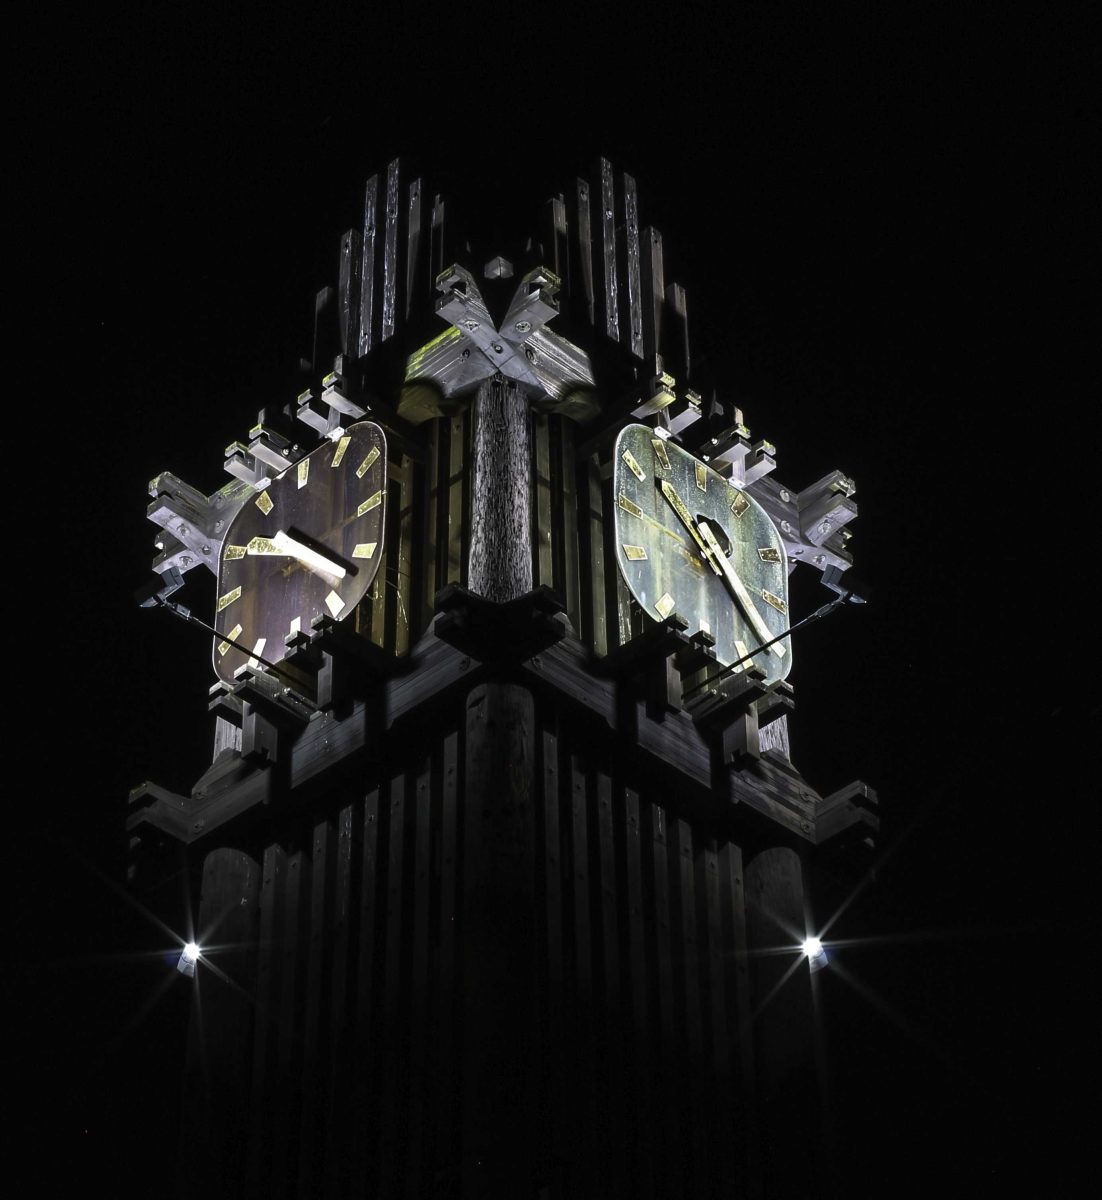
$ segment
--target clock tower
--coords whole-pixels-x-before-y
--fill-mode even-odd
[[[214,761],[185,796],[147,781],[131,793],[135,885],[159,871],[158,847],[181,846],[198,888],[193,1016],[185,1101],[185,1186],[209,1196],[603,1197],[808,1194],[818,1127],[814,1037],[807,868],[817,855],[866,852],[876,828],[874,792],[860,781],[824,797],[792,762],[788,734],[800,644],[787,584],[793,570],[821,575],[832,607],[847,600],[854,482],[837,469],[800,488],[778,482],[775,447],[753,436],[724,383],[693,364],[685,288],[667,278],[661,233],[642,224],[635,180],[604,160],[539,210],[525,245],[471,251],[480,229],[456,228],[449,202],[394,162],[366,183],[362,213],[340,242],[338,283],[317,296],[309,388],[268,410],[224,453],[228,483],[208,496],[166,472],[152,480],[149,517],[160,529],[148,603],[178,610],[186,573],[202,564],[217,576],[213,613],[199,614],[213,654]]]

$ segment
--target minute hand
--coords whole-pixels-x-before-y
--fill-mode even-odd
[[[699,526],[702,535],[730,590],[742,608],[755,632],[763,644],[771,640],[774,636],[759,613],[748,591],[724,553],[711,529],[705,522]],[[777,641],[769,648],[779,657],[784,657],[785,646]]]

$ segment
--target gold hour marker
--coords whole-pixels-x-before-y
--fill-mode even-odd
[[[242,631],[242,626],[238,623],[226,636],[226,640],[222,641],[218,646],[218,652],[220,656],[224,656],[227,651],[240,635]]]
[[[758,548],[758,553],[760,558],[763,562],[780,563],[781,558],[779,553],[773,546],[763,547]]]
[[[297,634],[301,631],[301,616],[296,616],[290,621],[289,636],[293,636]]]
[[[357,517],[361,516],[379,506],[382,502],[383,493],[381,489],[361,503],[357,510]]]
[[[348,434],[339,439],[336,450],[330,464],[331,468],[336,468],[342,460],[352,439]]]
[[[352,553],[352,558],[368,559],[372,558],[377,547],[377,542],[361,543],[355,546]]]
[[[738,659],[746,659],[749,653],[749,649],[743,641],[736,639],[734,643]],[[733,668],[732,673],[737,674],[752,665],[752,660],[748,660]]]
[[[701,463],[698,462],[694,464],[695,468],[695,477],[696,485],[701,492],[706,492],[707,488],[707,468]]]
[[[238,586],[230,592],[224,595],[218,600],[217,607],[217,612],[222,612],[233,603],[240,598],[242,591],[242,587]]]
[[[663,470],[669,471],[671,466],[666,446],[663,440],[655,437],[652,441],[652,446],[656,457]]]
[[[699,623],[701,631],[708,634],[711,634],[711,629],[709,623],[705,620],[701,619]]]
[[[299,489],[307,485],[309,474],[310,461],[309,457],[305,457],[298,462],[297,467],[297,485]]]
[[[266,489],[256,498],[256,506],[266,515],[270,514],[274,506],[274,504]]]
[[[224,560],[235,560],[243,558],[246,553],[246,547],[232,544],[226,544],[223,556]]]
[[[250,555],[280,555],[286,552],[279,549],[271,539],[261,536],[257,536],[250,540],[245,550]]]
[[[749,509],[750,505],[749,501],[741,492],[736,489],[732,489],[734,492],[734,498],[729,506],[736,517],[740,517]]]
[[[641,508],[621,493],[618,498],[619,505],[623,510],[636,517],[642,517],[643,514]]]
[[[648,555],[645,547],[634,545],[624,544],[623,548],[626,558],[630,561],[648,560]]]
[[[369,453],[357,469],[356,474],[358,478],[362,478],[363,476],[377,460],[380,455],[379,447],[375,446]]]
[[[762,589],[761,594],[763,599],[774,608],[783,614],[787,614],[787,605],[784,600],[772,593],[766,589]]]
[[[673,612],[675,606],[675,602],[672,596],[666,591],[655,604],[655,609],[664,620]]]
[[[644,482],[646,475],[630,450],[625,450],[622,455],[623,460],[639,480]]]
[[[260,664],[255,656],[263,654],[266,643],[266,638],[262,638],[258,639],[253,649],[252,654],[248,661],[249,667],[256,667]]]
[[[345,606],[345,602],[334,589],[326,597],[326,604],[330,611],[334,617],[338,616]]]

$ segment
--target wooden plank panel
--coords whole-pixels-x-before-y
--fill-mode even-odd
[[[382,300],[381,341],[385,341],[395,332],[397,315],[398,250],[398,231],[400,200],[399,175],[399,160],[395,159],[388,165],[386,184],[386,205]]]
[[[374,175],[366,182],[365,191],[360,279],[361,291],[359,313],[358,355],[362,357],[370,352],[376,341],[374,320],[375,316],[375,291],[378,184],[378,176]]]
[[[277,960],[282,908],[283,878],[286,867],[284,849],[278,844],[272,844],[264,850],[260,896],[260,923],[256,993],[256,1015],[254,1027],[253,1074],[250,1129],[247,1159],[247,1176],[250,1192],[261,1195],[267,1188],[269,1160],[267,1153],[267,1124],[277,1086],[274,1057],[276,1028],[279,1021]]]

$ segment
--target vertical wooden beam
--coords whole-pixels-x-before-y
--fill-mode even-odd
[[[635,179],[626,172],[623,177],[624,228],[623,233],[623,247],[624,283],[626,287],[627,301],[623,314],[621,340],[637,358],[643,358],[644,350],[638,198]]]
[[[566,206],[563,195],[549,199],[544,210],[545,243],[545,264],[559,277],[564,295],[570,294],[570,252]]]
[[[347,231],[341,239],[338,288],[339,298],[339,326],[341,353],[352,357],[356,357],[359,326],[359,309],[361,298],[361,277],[363,253],[361,230],[353,228]]]
[[[705,1136],[706,1108],[701,1102],[703,1053],[699,975],[699,953],[697,936],[692,828],[685,820],[679,818],[671,829],[672,844],[671,869],[676,874],[675,885],[677,900],[678,925],[674,933],[678,944],[679,982],[682,992],[679,1021],[687,1051],[679,1074],[684,1081],[680,1107],[684,1146],[688,1152],[687,1161],[695,1195],[703,1195],[707,1189],[706,1176],[710,1147]]]
[[[362,254],[360,276],[361,293],[359,311],[358,357],[362,357],[369,353],[376,342],[374,319],[375,315],[375,287],[378,187],[378,177],[374,175],[366,182],[362,237]]]
[[[412,314],[415,301],[421,304],[425,302],[425,285],[424,272],[421,262],[422,224],[422,184],[419,178],[410,183],[408,194],[406,231],[407,235],[405,303],[405,317],[408,322]]]
[[[303,878],[307,871],[302,846],[296,846],[286,855],[286,869],[283,879],[282,926],[276,970],[279,992],[276,1037],[276,1088],[272,1099],[271,1150],[271,1172],[268,1195],[282,1199],[296,1195],[297,1157],[295,1151],[302,1097],[302,1051],[300,1023],[302,1016],[302,929],[305,919],[303,900],[306,893]]]
[[[600,193],[600,211],[597,226],[600,233],[600,253],[602,269],[601,313],[603,330],[609,338],[615,341],[620,341],[619,318],[619,289],[616,262],[616,235],[614,181],[611,163],[602,157],[599,161]]]
[[[553,554],[552,490],[549,436],[549,417],[544,414],[532,414],[533,464],[532,471],[535,482],[534,524],[531,536],[534,549],[534,566],[535,583],[554,587]]]
[[[605,656],[611,647],[607,622],[607,601],[605,567],[604,526],[604,498],[598,457],[594,453],[584,464],[586,492],[586,530],[588,545],[588,566],[587,579],[590,595],[589,634],[594,653]]]
[[[668,369],[683,383],[689,379],[691,372],[691,362],[687,310],[687,297],[684,287],[677,283],[670,283],[666,290],[667,313],[663,323],[663,359],[669,362]]]
[[[447,496],[447,535],[446,570],[445,583],[463,583],[465,579],[466,557],[464,553],[465,532],[468,522],[466,510],[467,470],[467,418],[465,410],[453,415],[449,423],[449,450]]]
[[[298,1135],[298,1185],[300,1194],[311,1195],[320,1190],[316,1173],[320,1165],[319,1140],[324,1134],[326,1088],[324,1079],[329,1026],[323,1019],[328,960],[331,956],[332,927],[329,913],[334,882],[334,832],[329,821],[323,818],[314,825],[308,863],[308,886],[304,907],[308,914],[304,954],[306,975],[303,1020],[299,1034],[303,1043],[303,1103]]]
[[[576,187],[577,201],[577,240],[579,275],[586,312],[591,324],[596,324],[596,312],[592,238],[591,196],[588,182],[578,178]]]
[[[546,1104],[550,1127],[549,1148],[551,1159],[562,1162],[569,1155],[570,1135],[570,1110],[564,1005],[566,1001],[564,930],[564,872],[563,837],[560,818],[559,740],[553,731],[545,730],[542,736],[542,802],[544,863],[543,868],[545,906],[543,916],[545,922],[547,987],[546,1013],[547,1039],[546,1062],[548,1071]]]
[[[397,550],[393,583],[395,590],[394,601],[396,606],[395,623],[394,654],[406,655],[416,631],[411,624],[414,616],[413,573],[414,550],[413,539],[415,514],[414,507],[415,492],[414,481],[416,466],[411,456],[405,455],[400,467],[397,492],[398,524]]]
[[[813,1190],[818,1124],[814,1047],[814,1017],[809,965],[799,948],[806,934],[801,863],[796,852],[784,846],[758,852],[745,870],[758,1088],[761,1104],[761,1124],[764,1172],[786,1195]],[[792,1139],[792,1129],[801,1129],[803,1137]]]
[[[514,381],[497,376],[480,385],[474,404],[473,461],[472,503],[468,588],[494,602],[504,602],[532,591],[532,499],[530,415],[527,400]]]
[[[665,302],[665,288],[662,237],[660,231],[648,226],[641,236],[641,269],[643,300],[642,304],[644,355],[649,360],[660,353],[662,333],[662,315]]]
[[[612,779],[606,771],[597,770],[594,799],[597,839],[594,861],[597,872],[601,951],[600,1032],[604,1072],[600,1087],[609,1135],[608,1162],[610,1191],[621,1191],[627,1186],[629,1174],[627,1124],[623,1098],[629,1088],[625,1060],[625,1007],[621,992],[621,931],[618,917],[619,893],[623,881],[618,877]]]
[[[574,751],[570,756],[570,826],[573,923],[573,1036],[575,1125],[573,1131],[574,1155],[581,1169],[590,1174],[597,1139],[597,1075],[595,1070],[596,1036],[591,876],[587,784],[584,758]],[[594,1180],[598,1194],[606,1190],[606,1180]]]
[[[494,683],[477,686],[468,697],[466,719],[466,773],[463,857],[463,1083],[464,1157],[470,1194],[532,1195],[536,1100],[534,1013],[535,1009],[534,945],[535,807],[536,790],[535,703],[532,694],[517,685]]]
[[[459,1090],[457,1016],[459,1007],[457,985],[457,920],[462,913],[458,891],[461,853],[460,824],[460,758],[459,733],[451,732],[444,738],[441,763],[442,772],[440,858],[440,891],[438,937],[438,973],[436,985],[436,1061],[437,1094],[435,1103],[436,1123],[436,1159],[445,1171],[459,1173],[461,1113]]]
[[[249,1137],[250,1074],[253,1064],[254,996],[257,983],[258,935],[261,868],[251,855],[233,847],[222,847],[209,852],[204,860],[196,937],[200,946],[212,947],[208,965],[201,956],[196,971],[185,1069],[181,1167],[188,1193],[227,1198],[245,1192],[245,1150]]]
[[[376,1152],[377,1124],[374,1117],[378,1104],[377,1065],[382,1042],[379,1009],[380,945],[385,948],[381,935],[385,913],[387,826],[387,799],[377,786],[366,794],[363,807],[362,857],[356,989],[355,1058],[357,1073],[354,1083],[352,1111],[355,1122],[350,1143],[352,1162],[352,1194],[362,1195],[374,1191],[378,1160]]]
[[[279,1020],[277,963],[281,930],[282,904],[286,854],[278,843],[267,846],[264,852],[260,896],[260,937],[256,992],[256,1012],[253,1041],[251,1103],[247,1161],[248,1194],[263,1194],[267,1189],[269,1158],[267,1154],[269,1119],[278,1084],[275,1066],[275,1035]]]
[[[328,1089],[323,1160],[324,1195],[339,1195],[348,1189],[350,1164],[349,1142],[351,1098],[354,1075],[354,984],[356,969],[357,887],[361,882],[357,851],[362,854],[362,815],[357,804],[349,803],[342,806],[337,815],[332,939],[333,945],[330,973],[329,1002]]]
[[[429,295],[433,294],[436,279],[448,264],[445,260],[446,256],[445,227],[445,202],[438,193],[434,199],[431,218],[429,263]]]
[[[627,906],[627,948],[629,963],[631,1025],[636,1102],[631,1107],[635,1135],[633,1145],[636,1170],[631,1179],[633,1193],[648,1199],[655,1196],[655,1180],[653,1126],[653,1061],[652,1014],[650,1002],[650,979],[646,954],[647,914],[643,890],[644,846],[638,793],[633,788],[624,788],[625,877]]]
[[[395,159],[388,165],[386,185],[386,212],[381,329],[380,340],[385,341],[395,332],[397,316],[398,248],[398,230],[400,199],[399,174],[399,160]]]
[[[426,1168],[429,1162],[427,1133],[429,1128],[427,1116],[434,1081],[427,1057],[430,1034],[428,1015],[431,961],[429,929],[432,894],[432,853],[431,802],[432,758],[426,754],[416,773],[413,799],[414,811],[411,826],[414,837],[412,886],[413,896],[411,984],[410,989],[410,1056],[409,1111],[405,1139],[407,1160],[404,1185],[407,1196],[419,1196],[424,1189]]]

